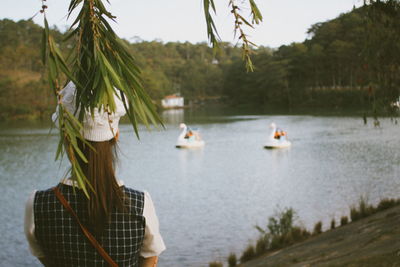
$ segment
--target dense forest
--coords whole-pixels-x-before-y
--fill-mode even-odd
[[[162,97],[177,92],[185,97],[185,101],[194,103],[211,101],[226,105],[263,107],[273,110],[295,110],[299,108],[345,109],[349,108],[376,113],[393,112],[389,105],[398,99],[400,87],[400,6],[398,1],[377,2],[355,9],[332,20],[315,24],[308,29],[309,38],[301,43],[294,43],[277,48],[259,47],[253,51],[252,58],[255,68],[254,72],[246,72],[241,56],[241,48],[229,43],[222,43],[220,48],[215,54],[207,43],[192,44],[188,43],[153,41],[149,42],[136,39],[132,42],[126,41],[126,45],[141,67],[144,86],[156,104]],[[0,21],[0,120],[27,119],[46,118],[54,109],[56,99],[48,87],[41,59],[41,43],[42,27],[29,20],[14,21],[6,19]],[[53,27],[53,34],[61,49],[67,54],[73,40],[62,42],[66,34]]]

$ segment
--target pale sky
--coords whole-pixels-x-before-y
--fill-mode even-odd
[[[157,39],[166,42],[173,41],[197,43],[207,41],[207,35],[201,0],[110,0],[111,6],[103,1],[117,19],[117,24],[111,23],[114,29],[120,37],[133,41],[133,37],[137,36],[144,40],[149,41]],[[312,24],[335,18],[340,14],[351,10],[354,6],[358,7],[363,4],[363,0],[256,0],[264,19],[261,25],[257,26],[255,30],[247,30],[250,40],[259,45],[274,47],[295,42],[303,42],[307,37],[306,31]],[[41,6],[41,0],[1,0],[0,19],[8,18],[14,20],[27,19],[35,15]],[[227,7],[229,0],[214,0],[217,6],[217,12],[216,21],[219,33],[223,41],[235,43],[233,36],[233,19]],[[72,19],[67,20],[66,15],[70,0],[47,0],[47,17],[50,25],[56,25],[63,30],[71,23]],[[42,25],[43,19],[42,14],[38,13],[34,19],[37,24]],[[238,4],[244,0],[237,0]]]

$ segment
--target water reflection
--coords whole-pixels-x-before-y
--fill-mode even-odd
[[[183,148],[182,149],[178,149],[179,159],[181,174],[184,177],[189,177],[193,176],[190,174],[194,173],[194,174],[200,170],[201,170],[203,164],[204,148],[193,148],[189,149]]]
[[[275,160],[279,160],[288,156],[289,152],[290,154],[291,147],[286,147],[288,148],[272,149],[264,149],[269,152],[266,153],[270,153],[273,159]]]
[[[184,122],[184,109],[170,109],[162,111],[161,115],[162,119],[165,124],[179,125],[179,123]]]

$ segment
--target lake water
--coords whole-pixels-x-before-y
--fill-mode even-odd
[[[360,117],[244,115],[229,115],[216,112],[194,112],[181,110],[163,113],[166,130],[142,131],[140,141],[135,138],[129,125],[121,125],[119,178],[128,186],[149,191],[155,203],[167,249],[161,256],[159,266],[208,266],[208,262],[215,260],[224,261],[230,252],[240,253],[258,235],[254,225],[265,226],[270,216],[280,209],[291,206],[297,213],[297,223],[311,230],[317,221],[322,221],[325,229],[334,217],[338,223],[340,216],[348,215],[350,206],[357,203],[360,197],[366,197],[371,204],[375,204],[382,198],[398,198],[400,186],[400,126],[393,123],[388,119],[381,119],[381,128],[373,128],[371,119],[366,126]],[[39,266],[38,261],[30,255],[23,233],[23,217],[25,201],[32,190],[46,188],[57,183],[67,170],[67,163],[54,162],[57,139],[56,130],[49,134],[49,128],[45,126],[27,125],[2,125],[0,132],[0,201],[1,205],[0,230],[0,266]],[[179,150],[174,147],[179,131],[178,124],[183,121],[199,129],[206,143],[205,148],[198,150]],[[292,144],[292,148],[277,150],[264,150],[263,145],[269,130],[268,126],[273,121],[287,131]]]

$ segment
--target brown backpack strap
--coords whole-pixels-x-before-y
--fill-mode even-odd
[[[83,232],[87,238],[103,258],[106,262],[107,261],[110,266],[114,267],[118,267],[118,264],[115,262],[113,260],[98,242],[95,238],[86,228],[80,221],[78,217],[71,207],[58,188],[59,187],[54,187],[53,190],[56,196],[64,207],[66,208],[75,219]]]

